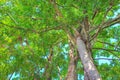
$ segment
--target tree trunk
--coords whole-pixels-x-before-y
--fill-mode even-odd
[[[88,74],[88,78],[91,80],[102,80],[93,62],[93,60],[90,54],[91,54],[86,48],[86,46],[83,40],[82,40],[80,35],[79,32],[75,32],[76,38],[76,43],[79,54],[79,56],[84,67],[84,69],[86,73],[87,76]]]
[[[68,71],[67,75],[66,80],[76,80],[77,79],[76,76],[76,63],[77,59],[74,55],[74,48],[71,42],[69,46],[70,46],[69,56],[70,58],[70,62],[68,67]]]
[[[86,71],[84,69],[84,80],[89,80],[88,76]]]

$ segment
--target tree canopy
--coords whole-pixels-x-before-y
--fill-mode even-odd
[[[80,55],[80,50],[77,45],[77,41],[73,41],[77,39],[73,37],[75,36],[75,30],[80,31],[77,29],[83,29],[84,26],[89,26],[89,30],[85,28],[84,34],[80,33],[81,36],[88,39],[84,42],[87,46],[87,40],[91,45],[90,50],[94,65],[95,65],[102,79],[103,80],[119,80],[120,78],[119,73],[120,75],[120,17],[120,0],[0,0],[0,80],[7,80],[5,79],[12,80],[65,80],[68,75],[71,61],[74,60],[73,55],[76,59],[75,73],[78,80],[82,80],[85,75],[85,71],[84,67],[86,66],[79,55]],[[85,79],[87,80],[92,80],[91,79]],[[74,68],[72,66],[71,70]],[[87,49],[89,53],[88,48]],[[88,75],[89,78],[89,72]]]

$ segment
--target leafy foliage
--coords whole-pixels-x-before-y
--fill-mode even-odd
[[[120,0],[81,0],[56,0],[57,5],[57,9],[55,8],[53,3],[49,2],[52,0],[0,0],[0,77],[1,75],[0,80],[5,80],[9,78],[14,79],[26,80],[41,79],[45,80],[45,76],[46,66],[49,65],[48,73],[49,71],[52,78],[52,80],[59,80],[61,76],[64,79],[66,76],[68,67],[69,59],[68,55],[69,49],[67,33],[64,31],[65,27],[68,31],[71,27],[75,27],[75,28],[79,27],[79,24],[87,14],[88,18],[89,16],[89,21],[92,29],[93,28],[100,26],[99,25],[108,20],[114,19],[116,16],[120,14]],[[120,69],[119,64],[120,66],[120,36],[120,24],[114,24],[116,25],[111,25],[104,29],[100,32],[95,40],[91,41],[93,47],[92,51],[92,55],[94,59],[101,76],[102,76],[103,80],[117,80],[119,79]],[[77,68],[77,74],[83,75],[83,68],[82,64],[78,61]],[[106,63],[101,63],[103,62],[98,60],[103,57],[104,57],[106,58]],[[51,53],[51,48],[52,50],[52,58],[50,64],[49,61],[49,57]],[[94,33],[96,33],[96,29],[90,32],[91,37]],[[59,10],[58,14],[62,14],[62,16],[59,16],[55,11]],[[109,8],[111,9],[106,15],[106,13]],[[84,9],[88,13],[83,13]],[[93,16],[95,13],[96,12],[94,19],[93,20]],[[112,58],[111,60],[107,59],[107,58]],[[112,5],[112,9],[110,8]],[[109,64],[107,62],[108,60]],[[52,72],[51,70],[52,67]]]

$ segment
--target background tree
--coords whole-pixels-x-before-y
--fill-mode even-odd
[[[83,75],[85,80],[119,80],[120,76],[119,77],[120,71],[119,72],[120,60],[120,37],[119,39],[120,33],[120,14],[119,16],[120,10],[120,0],[82,0],[84,1],[76,0],[30,0],[2,0],[0,3],[0,77],[1,80],[9,79],[13,79],[28,80],[26,79],[35,80],[60,80],[64,79],[71,80],[79,79],[77,80],[83,79]]]

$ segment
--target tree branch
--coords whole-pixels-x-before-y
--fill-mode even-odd
[[[97,29],[96,33],[93,34],[90,40],[91,41],[95,39],[98,35],[101,30],[101,26],[99,26],[98,29],[96,28]]]
[[[58,73],[60,80],[63,80],[61,75],[60,74],[60,67],[56,65],[58,70]]]
[[[91,39],[89,40],[91,41],[95,38],[97,37],[100,32],[101,31],[106,28],[118,23],[120,23],[120,16],[119,14],[116,18],[108,20],[108,21],[101,23],[102,24],[98,26],[97,29],[96,33],[93,34]]]
[[[106,13],[105,13],[104,17],[105,19],[107,15],[112,8],[113,6],[113,2],[115,1],[112,0],[111,1],[108,8],[107,9]],[[103,20],[103,22],[104,22],[104,21]]]
[[[10,76],[8,80],[11,80],[12,77],[14,73],[14,71]]]
[[[101,26],[103,26],[102,29],[106,28],[113,25],[117,23],[120,23],[120,16],[119,14],[116,18],[109,20],[103,23]]]
[[[116,57],[120,59],[120,57],[112,52],[120,52],[120,51],[108,49],[100,48],[93,48],[91,49],[103,50],[104,50],[111,53]]]
[[[110,46],[115,48],[115,51],[117,49],[120,49],[120,48],[117,47],[119,46],[116,46],[119,45],[119,41],[118,44],[117,45],[112,45],[111,43],[101,41],[97,40],[97,42],[98,42],[109,45]]]
[[[118,57],[118,59],[108,58],[94,58],[94,60],[102,60],[100,59],[105,60],[120,60]]]
[[[62,17],[63,17],[59,9],[56,1],[54,0],[49,0],[51,4],[53,4],[55,11],[57,15],[57,16]]]
[[[98,13],[98,9],[96,9],[93,14],[92,19],[93,20],[95,18]]]
[[[12,19],[10,20],[14,20],[13,21],[17,26],[18,24],[18,23],[13,17],[10,13],[7,13],[7,15]]]
[[[99,33],[99,32],[103,30],[103,29],[115,24],[120,22],[120,16],[119,16],[112,20],[109,20],[105,22],[105,19],[107,15],[112,8],[114,4],[114,0],[111,0],[109,4],[109,7],[107,9],[105,14],[104,15],[103,21],[102,21],[100,25],[98,25],[98,27],[93,28],[95,31],[97,29],[96,33],[94,33],[91,39],[90,40],[90,41],[97,37],[97,36]],[[91,31],[89,32],[93,31],[92,29]]]
[[[115,49],[118,49],[120,42],[120,40],[115,47]]]
[[[60,30],[61,28],[61,26],[57,26],[52,28],[44,29],[40,31],[41,30],[38,31],[33,29],[25,28],[17,26],[13,26],[6,24],[5,24],[2,22],[0,22],[0,24],[7,26],[11,28],[17,29],[18,30],[22,30],[26,32],[29,32],[27,31],[39,34],[42,33],[52,30]]]
[[[91,49],[96,49],[109,51],[116,52],[120,52],[120,51],[111,49],[99,48],[93,48]]]

